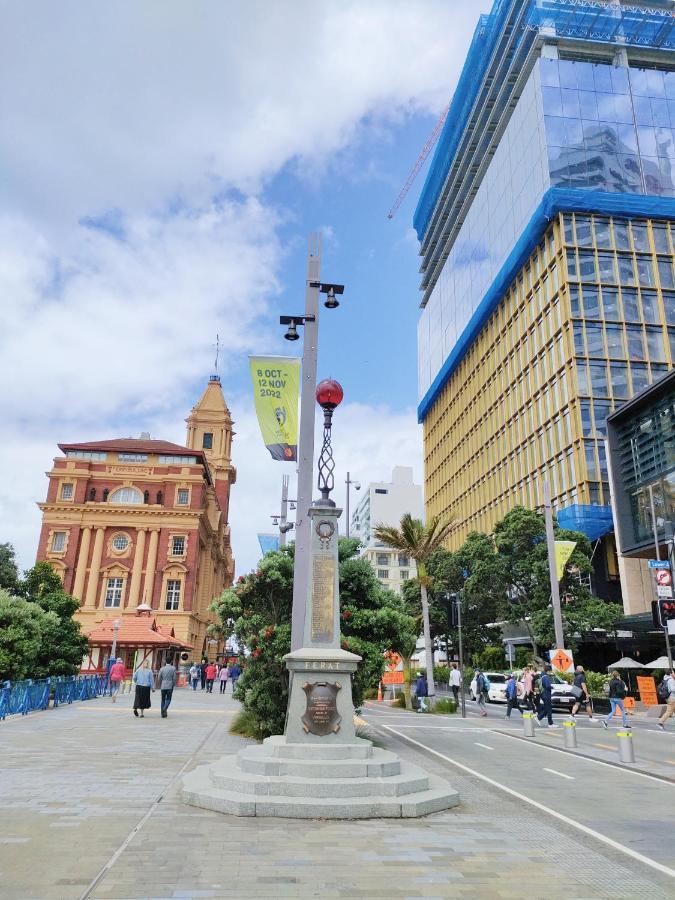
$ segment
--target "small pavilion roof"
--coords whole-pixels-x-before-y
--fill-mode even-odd
[[[184,643],[175,637],[173,627],[165,626],[158,626],[155,620],[145,616],[140,617],[120,616],[118,620],[120,624],[117,634],[117,645],[147,646],[183,648],[191,649],[192,645]],[[115,633],[113,627],[114,617],[104,621],[86,635],[91,644],[105,645],[112,644]]]

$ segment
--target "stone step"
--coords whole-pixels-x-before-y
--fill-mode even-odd
[[[183,799],[188,804],[218,812],[239,816],[263,816],[297,818],[338,819],[383,818],[415,817],[452,808],[459,803],[459,796],[445,781],[429,775],[429,788],[425,791],[401,797],[371,798],[264,797],[234,792],[215,787],[212,783],[208,766],[201,766],[186,775],[183,781]]]
[[[221,759],[209,767],[209,776],[214,787],[233,793],[261,796],[327,798],[376,797],[395,797],[428,790],[428,778],[425,772],[412,764],[401,762],[401,774],[384,777],[317,778],[294,776],[271,776],[244,772],[238,768],[235,755]]]
[[[283,757],[287,759],[306,758],[308,754],[308,747],[311,747],[311,755],[317,759],[367,759],[372,757],[374,747],[370,740],[355,738],[353,743],[327,743],[319,744],[295,743],[287,742],[284,736],[275,735],[265,739],[262,745],[267,751],[267,755],[274,757]]]
[[[346,759],[336,760],[316,758],[312,752],[305,750],[305,758],[269,757],[265,745],[254,745],[243,748],[238,754],[238,764],[242,771],[254,774],[270,776],[287,775],[321,779],[340,778],[361,778],[394,776],[400,774],[400,761],[396,754],[377,748],[373,748],[372,757],[364,759]]]

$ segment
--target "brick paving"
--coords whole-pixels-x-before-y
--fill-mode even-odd
[[[180,691],[166,721],[155,708],[143,722],[130,716],[127,697],[114,706],[105,699],[0,723],[3,767],[0,771],[0,896],[3,900],[105,898],[132,900],[139,898],[402,898],[520,898],[574,900],[624,898],[673,899],[674,882],[462,773],[452,773],[451,782],[462,794],[460,809],[418,820],[335,822],[232,818],[183,805],[179,797],[180,770],[209,761],[242,745],[241,739],[228,735],[228,722],[237,705],[228,697]],[[442,765],[393,738],[385,744],[438,774],[448,776]]]

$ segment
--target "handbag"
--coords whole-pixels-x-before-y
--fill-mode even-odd
[[[571,692],[577,700],[581,700],[584,695],[583,689],[579,686],[573,684],[570,689]]]

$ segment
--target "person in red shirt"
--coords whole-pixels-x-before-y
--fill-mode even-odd
[[[214,663],[209,663],[206,667],[206,689],[208,693],[212,693],[214,681],[216,676],[216,667]]]
[[[125,668],[122,659],[118,658],[111,668],[109,676],[110,680],[110,690],[113,704],[115,703],[117,694],[124,679],[125,673]]]

